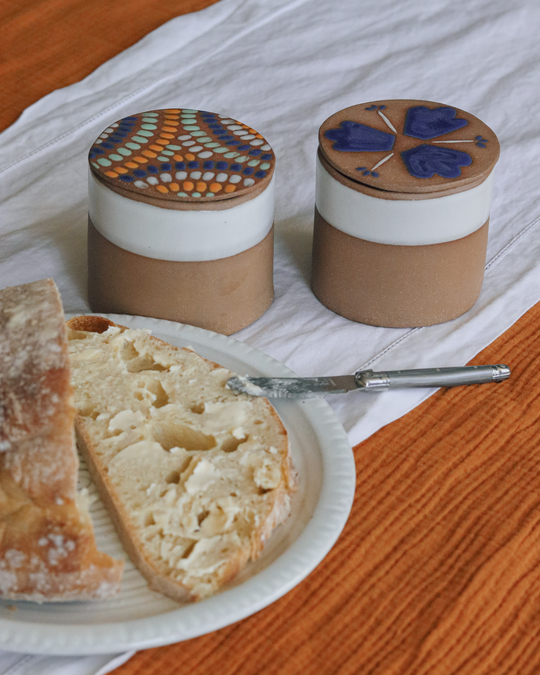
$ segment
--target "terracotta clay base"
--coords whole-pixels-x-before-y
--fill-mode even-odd
[[[88,290],[90,306],[94,312],[131,314],[172,320],[204,328],[228,335],[242,329],[256,320],[268,309],[273,299],[273,228],[262,241],[253,247],[236,255],[221,259],[197,262],[172,262],[145,257],[127,251],[113,244],[100,234],[89,218],[88,233]]]
[[[437,324],[456,318],[470,309],[478,299],[483,280],[489,220],[477,231],[458,240],[438,244],[414,246],[386,245],[355,238],[333,227],[315,209],[315,219],[313,251],[312,288],[317,298],[329,309],[351,320],[371,325],[390,327],[416,327]]]

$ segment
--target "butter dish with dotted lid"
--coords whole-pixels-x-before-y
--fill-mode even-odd
[[[227,334],[233,333],[250,324],[264,313],[273,300],[273,233],[275,156],[269,144],[255,129],[225,115],[190,109],[165,109],[130,115],[112,124],[96,139],[89,152],[88,288],[92,311],[134,314],[178,321]]]
[[[335,113],[322,124],[319,134],[312,274],[312,288],[318,299],[331,310],[354,321],[388,327],[414,327],[436,324],[459,317],[473,306],[481,291],[485,263],[494,167],[499,157],[499,142],[494,132],[478,118],[453,106],[421,100],[387,100],[355,105]]]

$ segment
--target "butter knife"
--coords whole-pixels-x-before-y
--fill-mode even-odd
[[[510,368],[505,364],[492,365],[437,368],[375,372],[371,370],[359,371],[352,375],[305,378],[295,377],[287,378],[235,376],[229,379],[226,386],[236,393],[244,393],[254,396],[262,396],[270,398],[309,398],[344,393],[358,389],[365,392],[376,392],[391,389],[421,387],[447,387],[498,382],[508,379],[511,373]]]

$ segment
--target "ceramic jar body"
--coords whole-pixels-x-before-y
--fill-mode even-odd
[[[344,184],[332,176],[318,159],[314,231],[312,287],[317,298],[332,311],[357,322],[388,327],[412,327],[436,324],[456,318],[470,309],[478,299],[482,286],[486,253],[492,182],[491,175],[482,183],[471,190],[421,199],[411,199],[409,194],[393,193],[382,198],[367,188]]]
[[[252,323],[267,310],[273,299],[273,229],[274,185],[273,180],[263,192],[249,200],[228,200],[219,204],[228,206],[217,210],[187,210],[169,209],[136,201],[111,190],[91,174],[89,180],[88,265],[88,290],[92,311],[142,315],[177,321],[229,335]]]

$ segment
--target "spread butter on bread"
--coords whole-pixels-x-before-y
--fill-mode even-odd
[[[233,373],[185,348],[176,348],[150,335],[148,331],[126,328],[98,316],[83,316],[68,320],[68,336],[77,414],[76,424],[79,447],[87,457],[91,472],[127,552],[152,588],[180,602],[198,601],[216,592],[249,562],[259,556],[273,529],[288,517],[296,479],[289,452],[287,432],[268,400],[235,394],[224,386]]]
[[[107,598],[119,592],[123,564],[96,549],[90,516],[77,494],[78,461],[74,435],[74,410],[64,318],[59,294],[53,280],[47,279],[0,290],[0,596],[14,600],[55,601],[97,599]]]

